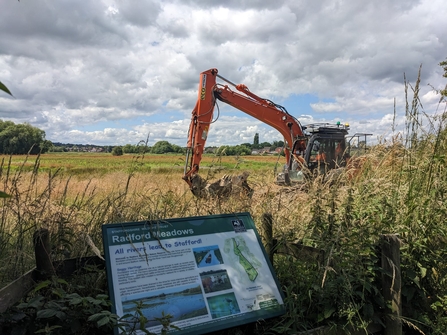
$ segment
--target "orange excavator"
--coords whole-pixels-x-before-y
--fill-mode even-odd
[[[247,182],[248,172],[236,177],[227,177],[213,184],[209,184],[198,174],[202,157],[210,127],[213,122],[214,110],[218,100],[230,105],[239,110],[277,129],[283,135],[285,144],[284,151],[286,159],[284,170],[278,177],[278,183],[290,184],[290,179],[297,179],[302,178],[303,170],[312,172],[319,171],[325,171],[339,167],[345,166],[348,158],[346,147],[346,137],[348,133],[349,125],[333,124],[315,124],[304,126],[283,107],[267,99],[262,98],[254,94],[243,84],[235,84],[219,75],[217,69],[210,69],[200,74],[198,98],[192,114],[188,135],[186,159],[183,178],[187,183],[195,196],[201,197],[212,194],[217,194],[228,191],[232,185],[239,185],[247,194],[252,192]],[[229,86],[216,83],[218,78],[237,89],[232,91]]]

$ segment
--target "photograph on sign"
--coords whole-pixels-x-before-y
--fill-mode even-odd
[[[208,266],[219,265],[223,263],[222,255],[221,254],[218,246],[216,245],[214,246],[210,246],[199,248],[195,248],[194,247],[193,252],[195,256],[198,268],[199,267],[203,267]]]
[[[148,293],[147,292],[124,297],[122,300],[123,314],[134,314],[139,303],[143,306],[141,310],[148,319],[152,316],[161,317],[163,313],[173,315],[176,320],[182,320],[198,316],[205,315],[208,313],[200,285],[194,284],[181,286],[169,289],[165,289]],[[157,320],[150,320],[146,325],[147,328],[156,326],[160,324]],[[133,321],[130,317],[128,321]]]
[[[160,334],[163,329],[159,319],[164,316],[169,318],[169,324],[176,326],[169,332],[175,334],[202,334],[284,314],[285,310],[282,293],[272,267],[266,255],[253,221],[249,213],[238,213],[209,216],[112,224],[103,225],[103,238],[110,295],[113,305],[113,312],[120,317],[124,317],[129,329],[138,329],[139,313],[143,314],[148,320],[144,326],[147,331]],[[137,334],[144,332],[137,330]]]

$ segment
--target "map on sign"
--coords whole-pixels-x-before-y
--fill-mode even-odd
[[[224,246],[224,251],[228,256],[233,269],[237,270],[239,277],[242,282],[248,282],[246,281],[254,282],[258,276],[258,270],[256,270],[261,268],[262,264],[250,250],[245,240],[242,236],[238,236],[226,239]]]
[[[141,313],[148,319],[143,326],[145,331],[139,330],[135,334],[151,333],[160,334],[163,327],[159,320],[165,315],[170,315],[170,324],[179,328],[172,332],[179,335],[212,333],[219,330],[284,314],[285,310],[282,293],[249,213],[237,213],[211,216],[136,222],[103,225],[103,236],[109,292],[113,303],[112,311],[119,316],[130,331],[140,327]]]

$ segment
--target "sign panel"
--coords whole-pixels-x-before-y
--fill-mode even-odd
[[[249,213],[230,214],[114,224],[107,224],[102,227],[110,295],[115,313],[119,316],[128,315],[136,316],[137,306],[149,320],[145,326],[149,332],[161,333],[161,323],[155,319],[167,314],[172,316],[171,323],[180,329],[169,331],[174,334],[202,334],[284,314],[285,310],[282,294],[277,280]],[[138,318],[131,316],[129,322]],[[136,334],[144,334],[141,330]]]

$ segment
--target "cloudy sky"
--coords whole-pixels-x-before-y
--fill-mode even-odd
[[[163,139],[185,147],[190,116],[196,100],[200,72],[213,68],[233,82],[246,84],[253,93],[282,105],[303,123],[340,121],[350,123],[352,132],[371,132],[376,137],[391,137],[395,98],[397,108],[396,129],[404,129],[404,73],[410,82],[414,83],[420,64],[422,68],[420,97],[426,112],[435,114],[439,98],[430,87],[443,88],[447,82],[439,63],[447,58],[447,7],[444,0],[229,0],[225,1],[207,0],[100,0],[90,1],[68,0],[0,0],[0,79],[13,93],[14,99],[0,92],[0,119],[21,123],[27,122],[45,131],[47,139],[55,142],[104,145],[136,144],[149,136],[149,145]],[[259,132],[261,142],[282,139],[277,131],[239,111],[219,102],[219,117],[210,130],[207,145],[236,144],[253,141],[254,135]]]

